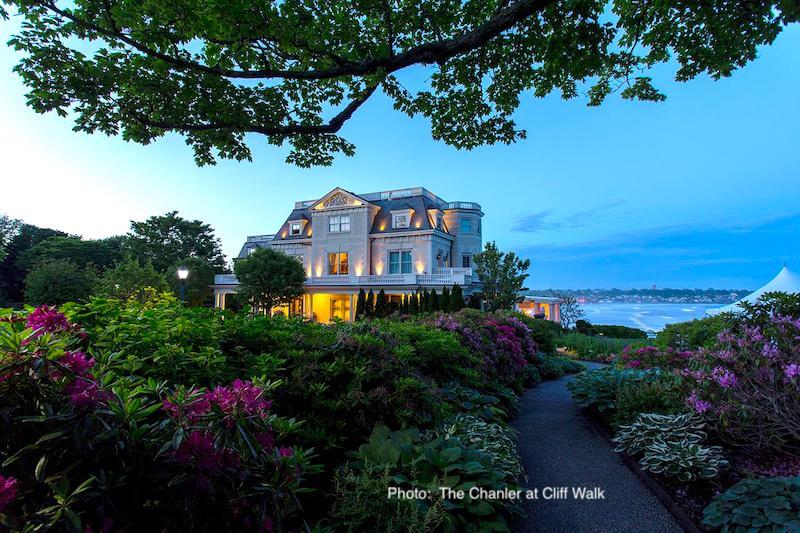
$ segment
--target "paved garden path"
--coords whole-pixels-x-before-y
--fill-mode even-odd
[[[514,532],[678,532],[683,531],[670,513],[625,464],[607,441],[599,434],[573,401],[566,385],[573,377],[565,377],[558,380],[545,382],[529,390],[522,398],[521,413],[513,425],[519,432],[519,450],[529,479],[525,488],[539,489],[539,500],[522,500],[527,517],[516,520]],[[605,500],[580,500],[572,499],[542,500],[542,492],[545,487],[584,487],[598,487],[605,492]],[[602,366],[588,363],[591,368]]]

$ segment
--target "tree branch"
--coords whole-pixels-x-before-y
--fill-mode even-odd
[[[381,71],[391,73],[415,64],[439,63],[451,58],[483,46],[492,39],[534,14],[540,12],[556,0],[518,0],[511,5],[499,11],[492,19],[475,29],[456,37],[443,39],[413,47],[398,55],[338,65],[327,69],[307,70],[268,69],[250,70],[229,69],[208,66],[197,62],[165,54],[151,48],[120,31],[105,28],[75,16],[72,12],[59,8],[52,2],[39,2],[40,5],[78,25],[111,39],[116,39],[151,57],[158,59],[181,69],[186,69],[229,78],[254,79],[277,79],[320,80],[351,76],[365,76]]]

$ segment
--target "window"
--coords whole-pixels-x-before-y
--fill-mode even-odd
[[[348,253],[339,252],[339,253],[334,252],[332,253],[328,253],[328,275],[349,275],[349,262]]]
[[[463,255],[462,258],[462,267],[466,268],[470,268],[471,266],[471,256],[469,255]]]
[[[297,222],[293,222],[290,226],[290,235],[295,236],[297,236],[301,234],[301,223]]]
[[[394,251],[389,253],[389,274],[408,274],[412,273],[412,262],[411,251]]]
[[[329,217],[329,232],[333,233],[338,232],[350,232],[350,215],[335,215]]]
[[[471,233],[472,231],[472,219],[462,219],[461,222],[461,232],[464,233]]]
[[[404,214],[397,214],[399,215],[394,215],[393,220],[393,228],[409,228],[409,219],[408,215]]]

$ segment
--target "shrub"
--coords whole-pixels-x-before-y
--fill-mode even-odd
[[[81,267],[67,259],[56,259],[37,262],[28,273],[25,279],[25,300],[32,305],[40,305],[44,304],[59,305],[69,301],[83,300],[89,297],[94,291],[97,281],[97,274],[92,266]]]
[[[568,374],[572,374],[582,372],[585,368],[582,364],[565,358],[559,357],[544,356],[539,358],[535,362],[538,366],[539,373],[544,380],[555,379]]]
[[[584,372],[577,375],[574,381],[568,384],[574,400],[582,407],[594,407],[602,413],[616,409],[618,391],[624,384],[645,379],[645,372],[627,369],[618,369],[611,367],[607,367],[597,370]]]
[[[290,443],[297,423],[275,416],[264,384],[240,381],[209,390],[167,386],[158,382],[107,375],[85,351],[86,334],[53,309],[38,309],[24,318],[13,314],[0,323],[0,411],[5,429],[0,444],[3,473],[25,499],[2,502],[4,524],[11,529],[93,530],[98,529],[150,530],[207,528],[226,531],[265,527],[275,521],[300,526],[294,494],[310,471],[309,453]]]
[[[714,316],[680,323],[669,324],[661,331],[656,334],[655,344],[662,348],[671,348],[677,350],[690,350],[700,348],[711,348],[715,343],[718,334],[727,329],[734,323],[734,317],[726,313]]]
[[[663,415],[649,413],[639,415],[631,425],[620,427],[613,441],[617,444],[616,450],[625,452],[631,455],[642,455],[640,462],[643,469],[670,477],[676,477],[684,482],[693,480],[697,477],[712,478],[718,476],[720,469],[728,465],[722,456],[722,448],[714,446],[708,447],[701,445],[706,437],[703,420],[695,414]]]
[[[800,529],[800,477],[792,478],[768,478],[744,479],[723,493],[715,497],[711,503],[704,511],[703,523],[708,527],[717,528],[724,532],[745,531],[796,531]]]
[[[511,500],[472,498],[468,493],[471,488],[495,491],[513,490],[517,487],[504,482],[502,474],[492,469],[492,455],[464,445],[459,438],[439,436],[429,441],[423,441],[419,433],[413,430],[392,432],[385,427],[379,425],[373,432],[368,442],[360,446],[350,467],[357,473],[370,472],[374,478],[386,470],[397,488],[428,490],[431,497],[417,501],[418,512],[425,516],[440,501],[445,511],[443,526],[446,530],[507,530],[506,517],[512,512],[518,512],[517,502]],[[468,496],[462,499],[442,499],[439,487],[449,487],[455,490],[463,490]],[[384,525],[389,517],[385,516],[364,517],[378,527],[371,530],[385,530]],[[338,524],[346,528],[348,524]]]
[[[685,389],[684,380],[674,374],[660,372],[648,373],[647,378],[630,382],[623,382],[617,391],[614,414],[612,419],[613,425],[628,424],[641,413],[677,414],[685,411]]]
[[[565,348],[580,359],[604,362],[608,362],[613,358],[612,356],[621,352],[628,346],[636,348],[649,345],[649,340],[634,339],[630,340],[599,337],[586,335],[579,333],[570,333],[561,337],[556,340],[557,344]]]
[[[478,450],[486,453],[490,456],[493,469],[502,474],[505,480],[511,483],[515,482],[522,476],[523,472],[521,461],[517,451],[515,431],[501,424],[487,422],[475,416],[463,414],[459,414],[450,421],[441,430],[431,433],[435,438],[442,435],[446,438],[458,438],[463,445],[471,449]]]
[[[540,352],[549,355],[556,355],[556,339],[563,333],[563,329],[560,324],[552,321],[538,318],[533,318],[523,313],[513,312],[515,313],[505,313],[509,316],[514,316],[524,323],[529,329],[534,342]]]

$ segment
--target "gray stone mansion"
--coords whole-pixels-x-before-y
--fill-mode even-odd
[[[459,284],[466,296],[478,288],[478,282],[473,275],[473,256],[482,250],[481,224],[483,213],[479,204],[472,202],[447,202],[424,188],[416,188],[357,194],[338,188],[315,200],[298,202],[276,234],[248,236],[237,258],[243,258],[259,247],[269,247],[283,252],[301,262],[306,272],[306,293],[291,305],[285,306],[284,313],[303,315],[324,322],[336,318],[352,320],[355,310],[355,300],[360,289],[378,291],[382,288],[390,299],[399,300],[403,294],[426,288],[440,290]],[[216,307],[225,307],[227,295],[235,292],[238,284],[234,275],[216,275],[213,287]]]

